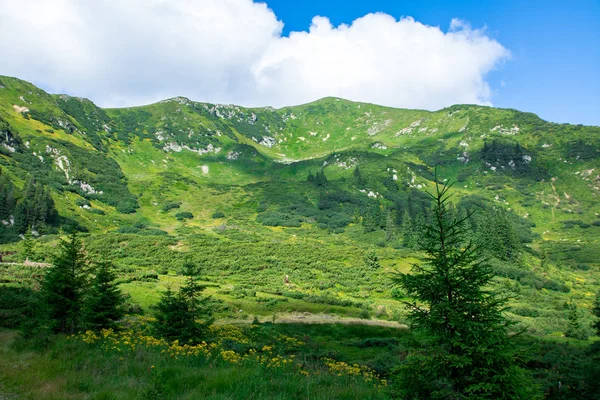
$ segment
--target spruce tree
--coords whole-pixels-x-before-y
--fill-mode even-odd
[[[420,243],[427,256],[426,264],[413,264],[411,274],[397,273],[394,277],[394,283],[400,285],[413,300],[409,304],[409,320],[413,329],[425,335],[424,343],[412,350],[398,369],[399,394],[402,399],[532,399],[538,397],[537,389],[532,385],[526,373],[517,365],[513,340],[508,333],[509,326],[502,312],[506,300],[497,296],[487,288],[494,276],[490,266],[481,259],[479,251],[468,238],[470,234],[465,228],[466,217],[459,218],[448,210],[450,184],[439,185],[436,178],[436,191],[434,195],[433,217],[424,226]]]
[[[119,320],[123,318],[124,314],[124,298],[115,281],[116,277],[112,269],[113,267],[109,262],[100,262],[95,265],[94,271],[94,276],[91,280],[89,290],[87,290],[84,300],[82,314],[82,321],[85,329],[96,330],[107,328],[115,328]]]
[[[183,268],[183,272],[186,277],[186,283],[177,293],[169,288],[163,293],[157,307],[154,325],[155,330],[158,335],[169,340],[177,340],[187,343],[197,343],[205,337],[207,328],[214,322],[212,301],[210,297],[201,295],[205,287],[198,283],[197,269],[187,261]]]
[[[407,210],[406,212],[405,210],[402,220],[401,230],[403,246],[407,248],[413,248],[416,243],[415,237],[413,229],[413,222],[411,217]]]
[[[40,296],[41,296],[44,318],[48,323],[50,329],[56,333],[73,333],[80,327],[82,294],[85,282],[84,274],[87,264],[87,259],[83,250],[83,244],[74,232],[67,240],[61,240],[59,255],[55,258],[53,267],[49,268],[41,285]]]
[[[567,306],[568,311],[567,314],[567,319],[568,323],[565,332],[565,336],[570,338],[574,338],[582,340],[588,340],[588,335],[585,328],[581,324],[580,317],[580,313],[576,303],[570,302]]]
[[[396,237],[396,222],[395,211],[391,209],[387,209],[386,212],[385,222],[385,226],[386,242],[388,242],[393,241]]]
[[[23,255],[26,261],[33,261],[34,255],[34,251],[35,243],[32,236],[30,229],[24,236],[23,245]]]
[[[362,188],[365,184],[365,181],[358,166],[356,166],[353,172],[353,176],[357,185],[357,186]]]
[[[364,258],[365,266],[369,269],[374,270],[378,270],[380,267],[379,260],[375,251],[374,250],[370,250],[369,252],[365,254]]]

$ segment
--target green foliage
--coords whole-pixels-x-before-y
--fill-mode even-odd
[[[376,270],[380,268],[379,260],[376,254],[373,250],[372,250],[367,253],[366,253],[364,257],[365,267],[369,269]]]
[[[177,220],[182,221],[187,219],[191,219],[193,218],[193,214],[190,212],[178,212],[180,213],[176,213],[175,216]]]
[[[40,289],[42,316],[42,323],[47,323],[51,331],[57,333],[75,333],[81,325],[81,311],[85,280],[85,273],[88,263],[81,241],[74,232],[67,240],[60,240],[60,251],[54,262],[54,266],[49,269],[45,276]]]
[[[458,217],[449,207],[448,183],[442,186],[436,185],[436,193],[432,197],[434,201],[433,220],[424,227],[422,246],[427,255],[426,265],[413,264],[411,274],[399,273],[393,279],[415,300],[408,304],[410,312],[409,319],[413,328],[428,335],[423,345],[411,351],[399,369],[400,397],[408,399],[429,398],[480,398],[529,399],[539,397],[524,371],[518,366],[512,341],[507,332],[508,324],[502,314],[502,308],[506,300],[485,289],[494,277],[491,268],[482,261],[478,250],[467,237],[466,222],[468,217]]]
[[[256,220],[257,222],[267,226],[273,226],[296,227],[301,227],[301,218],[293,215],[274,211],[268,211],[258,214]]]
[[[85,293],[82,308],[82,324],[85,329],[95,330],[116,328],[118,322],[124,315],[124,297],[117,285],[116,281],[117,277],[113,271],[113,266],[107,262],[98,262],[92,271],[94,275],[90,283],[89,288]]]
[[[181,204],[181,202],[168,202],[161,207],[162,211],[167,212],[173,209],[175,209],[180,208]]]
[[[53,227],[58,225],[59,221],[58,214],[52,197],[47,187],[38,183],[33,177],[27,183],[18,200],[15,200],[16,192],[10,181],[3,179],[0,182],[0,218],[7,220],[13,215],[14,221],[12,228],[16,233],[23,234],[33,228],[41,232],[51,231]]]
[[[24,321],[33,317],[34,304],[36,303],[36,293],[30,288],[22,286],[12,286],[0,285],[0,327],[15,329],[20,327]]]
[[[205,287],[197,282],[197,268],[187,261],[183,268],[186,278],[186,283],[177,292],[173,292],[170,287],[163,293],[156,307],[154,329],[158,335],[169,340],[178,340],[183,343],[197,343],[206,338],[206,330],[213,322],[213,310],[214,306],[210,297],[201,295]]]
[[[593,313],[597,320],[594,325],[595,328],[598,336],[600,336],[600,291],[598,291],[596,295],[596,298],[594,304]]]

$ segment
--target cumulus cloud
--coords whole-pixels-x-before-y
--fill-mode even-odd
[[[368,14],[347,25],[333,26],[327,17],[314,17],[308,31],[294,32],[282,37],[283,24],[266,4],[245,0],[90,0],[0,0],[0,74],[15,76],[31,81],[51,91],[86,96],[102,106],[127,106],[147,103],[178,95],[201,101],[280,106],[305,103],[328,95],[398,107],[435,109],[457,103],[490,104],[490,88],[485,79],[487,73],[509,57],[509,53],[502,45],[460,20],[452,20],[447,31],[420,23],[411,18],[398,19],[383,13]]]

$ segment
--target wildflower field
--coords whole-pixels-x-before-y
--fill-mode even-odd
[[[143,319],[122,330],[87,331],[76,335],[59,337],[45,353],[22,347],[15,333],[6,331],[1,334],[3,349],[0,361],[0,394],[13,394],[19,398],[44,399],[315,399],[389,399],[387,381],[378,371],[361,363],[353,354],[353,349],[362,350],[358,345],[374,333],[387,334],[390,343],[396,343],[394,330],[381,331],[380,327],[336,326],[315,337],[313,329],[303,330],[301,326],[279,326],[275,324],[217,325],[210,327],[210,340],[194,345],[158,339],[150,334]],[[330,335],[347,338],[339,352],[324,348],[327,340],[333,339]],[[377,346],[377,352],[381,354],[390,348]]]

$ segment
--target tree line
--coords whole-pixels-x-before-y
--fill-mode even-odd
[[[71,233],[68,238],[60,241],[59,252],[41,281],[40,290],[32,303],[30,317],[22,327],[23,337],[27,339],[47,339],[49,334],[73,334],[84,330],[119,329],[122,320],[126,313],[126,297],[118,287],[113,265],[107,261],[95,261],[89,260],[81,240],[76,233]],[[154,314],[155,319],[152,325],[156,335],[169,340],[179,340],[186,343],[197,343],[205,337],[207,327],[212,325],[214,304],[210,298],[201,294],[205,287],[199,283],[197,275],[199,271],[193,264],[186,262],[182,268],[187,282],[176,291],[169,287],[162,293]]]

